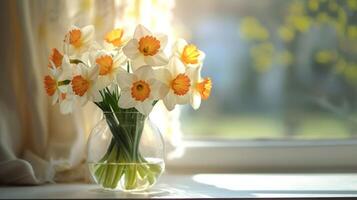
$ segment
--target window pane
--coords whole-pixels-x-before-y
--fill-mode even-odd
[[[357,133],[357,117],[356,113],[357,97],[357,0],[299,0],[295,1],[277,0],[181,0],[176,2],[175,17],[179,33],[187,38],[191,35],[190,41],[206,52],[206,56],[202,76],[212,76],[213,86],[211,97],[203,103],[197,112],[187,106],[182,108],[182,127],[186,138],[214,138],[259,139],[291,138],[296,139],[339,139],[355,137]]]

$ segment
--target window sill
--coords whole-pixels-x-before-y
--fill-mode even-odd
[[[97,185],[74,183],[76,184],[50,184],[39,186],[19,186],[21,187],[10,186],[0,187],[0,199],[21,198],[90,198],[94,198],[98,199],[107,198],[173,198],[314,198],[318,197],[322,198],[339,197],[357,197],[357,173],[319,174],[227,174],[173,174],[165,173],[158,184],[148,192],[133,194],[99,190]]]
[[[357,152],[357,140],[269,140],[235,141],[198,141],[184,141],[182,147],[177,149],[177,152],[174,152],[172,157],[168,157],[167,162],[167,168],[173,170],[181,172],[184,170],[188,172],[196,172],[200,173],[205,172],[210,172],[253,173],[259,172],[269,173],[312,172],[322,173],[341,172],[356,172],[357,166],[357,161],[355,152]]]

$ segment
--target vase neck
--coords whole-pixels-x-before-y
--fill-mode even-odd
[[[147,117],[139,112],[103,112],[103,119],[108,119],[108,118],[112,119],[116,119],[121,125],[130,125],[138,123],[144,123]]]

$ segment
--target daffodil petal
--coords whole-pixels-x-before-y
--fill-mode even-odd
[[[199,108],[201,103],[201,98],[200,94],[196,91],[193,91],[193,92],[190,99],[190,103],[193,108],[194,110],[195,108],[195,110]]]
[[[132,84],[134,77],[134,75],[123,71],[124,72],[118,73],[117,77],[117,81],[119,85],[119,86],[123,91],[126,88],[130,88]]]
[[[159,81],[155,79],[150,79],[146,82],[148,82],[151,88],[150,99],[155,100],[156,100],[164,96],[164,94],[163,94],[165,91],[165,89],[167,93],[169,87]]]
[[[191,85],[193,85],[198,82],[200,81],[201,77],[201,71],[202,67],[200,66],[198,67],[190,67],[187,69],[187,73],[190,79],[191,79],[191,83],[194,83]]]
[[[180,39],[177,40],[174,45],[173,50],[174,53],[179,54],[176,56],[181,56],[181,54],[183,51],[184,47],[188,44],[185,40],[180,38]]]
[[[147,100],[141,103],[138,103],[135,107],[139,112],[145,115],[148,115],[151,111],[153,108],[152,101]]]
[[[176,56],[172,56],[169,61],[168,68],[172,74],[173,76],[177,75],[181,73],[185,73],[186,69],[186,68],[180,59]]]
[[[98,66],[94,66],[88,69],[88,76],[90,80],[94,80],[97,79],[97,78],[99,74],[99,68]]]
[[[145,56],[144,59],[147,64],[153,66],[160,66],[168,64],[168,58],[165,53],[160,51],[161,52],[159,52],[153,56]]]
[[[199,55],[198,60],[202,62],[205,58],[205,53],[204,52],[199,50]]]
[[[121,96],[120,96],[118,104],[120,108],[124,108],[125,109],[134,107],[136,104],[135,100],[132,98],[131,94],[130,89],[125,89],[127,90],[122,90],[121,92]]]
[[[134,72],[138,80],[147,80],[155,78],[154,73],[154,72],[151,66],[144,66],[142,67],[141,67]]]
[[[103,89],[109,85],[111,84],[112,80],[110,80],[110,77],[106,76],[99,76],[97,82],[96,81],[97,88],[98,90],[102,90]]]
[[[168,69],[164,68],[158,68],[160,69],[155,69],[154,72],[156,79],[161,82],[167,85],[169,85],[171,80],[172,80],[172,76],[170,71]]]
[[[141,67],[147,65],[147,64],[144,59],[144,56],[140,55],[134,60],[132,60],[131,65],[132,71],[135,71]]]
[[[175,95],[171,90],[163,99],[163,102],[166,108],[170,111],[172,111],[175,107],[176,104]]]
[[[147,28],[140,24],[138,25],[137,26],[134,33],[134,38],[138,40],[142,37],[146,36],[147,35],[152,35],[152,34]]]
[[[77,74],[80,74],[85,77],[88,77],[88,72],[87,68],[84,64],[80,63],[77,65]]]
[[[115,64],[116,65],[122,65],[126,63],[127,59],[122,51],[121,51],[115,55],[113,59],[113,61]]]
[[[190,97],[189,93],[184,94],[186,95],[181,96],[177,96],[176,100],[177,104],[186,104],[190,103]]]
[[[81,29],[83,41],[84,43],[88,43],[89,41],[93,40],[95,32],[94,26],[93,25],[89,25],[87,26],[86,26]]]
[[[94,102],[99,102],[103,101],[103,99],[99,92],[100,91],[96,88],[93,88],[91,92],[91,97],[92,97]]]
[[[134,39],[130,40],[123,48],[123,52],[128,58],[133,59],[137,58],[138,57],[140,53],[138,49],[138,40]]]
[[[168,36],[164,34],[156,34],[155,37],[156,38],[160,41],[160,48],[161,50],[165,49],[165,48],[167,44],[168,38]]]
[[[58,86],[58,90],[62,93],[67,93],[69,86],[70,85],[60,85],[62,86]]]
[[[56,104],[58,101],[59,94],[57,90],[53,95],[52,98],[52,105]]]

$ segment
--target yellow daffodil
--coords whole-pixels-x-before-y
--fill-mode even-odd
[[[132,73],[122,72],[124,73],[118,73],[117,78],[119,86],[121,90],[121,95],[118,102],[118,106],[125,109],[135,107],[141,114],[147,115],[152,111],[154,99],[155,100],[159,99],[159,94],[161,83],[155,79],[153,68],[149,66],[142,66]]]
[[[165,106],[170,111],[174,109],[176,104],[185,104],[190,102],[190,98],[191,78],[187,73],[186,68],[179,58],[173,55],[169,61],[167,68],[163,68],[155,70],[156,75],[157,79],[163,83],[166,87],[166,94],[164,90],[165,97],[161,97]]]
[[[200,65],[201,65],[205,57],[205,54],[194,45],[193,44],[189,44],[183,39],[178,39],[175,44],[173,50],[175,56],[179,57],[181,61],[185,66],[190,67],[196,67]]]
[[[93,42],[94,36],[94,26],[90,25],[81,28],[74,26],[73,25],[67,33],[66,33],[64,41],[65,43],[65,53],[69,55],[71,57],[76,57],[90,48]]]
[[[106,34],[104,40],[104,47],[109,50],[117,49],[120,48],[126,44],[128,40],[126,36],[125,37],[125,33],[124,29],[120,28],[116,28]]]
[[[123,48],[123,52],[128,58],[132,60],[132,66],[134,72],[136,70],[143,65],[158,66],[166,65],[168,61],[167,57],[163,51],[167,43],[167,36],[160,34],[154,34],[152,33],[142,25],[138,25],[135,30],[134,38],[129,41]]]

